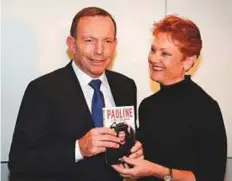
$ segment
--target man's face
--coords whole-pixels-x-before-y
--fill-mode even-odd
[[[91,16],[87,17],[82,17],[79,22],[77,26],[76,33],[76,38],[70,37],[69,38],[72,38],[71,44],[68,43],[70,49],[74,52],[74,60],[81,70],[86,73],[92,77],[99,77],[105,70],[108,65],[113,59],[117,42],[115,36],[115,29],[114,25],[112,21],[109,17],[99,16]]]
[[[125,139],[126,135],[125,131],[120,131],[118,134],[119,139],[120,137],[120,144],[123,144],[121,145],[125,144]]]

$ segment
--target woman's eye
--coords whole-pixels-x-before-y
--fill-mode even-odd
[[[162,55],[165,56],[171,56],[171,54],[166,52],[163,52]]]
[[[151,47],[151,52],[154,53],[157,51],[155,49]]]

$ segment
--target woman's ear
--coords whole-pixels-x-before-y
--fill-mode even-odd
[[[68,47],[69,51],[71,51],[74,55],[76,51],[75,37],[74,39],[72,36],[68,36],[66,40],[66,43]]]
[[[186,57],[184,61],[184,64],[183,64],[185,72],[189,71],[194,65],[197,59],[197,56],[195,55],[187,57]]]

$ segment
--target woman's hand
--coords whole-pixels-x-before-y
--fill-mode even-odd
[[[112,167],[122,176],[126,178],[130,178],[137,179],[143,177],[149,176],[153,176],[155,175],[156,167],[160,167],[159,166],[149,161],[142,159],[136,159],[125,157],[123,157],[125,164],[123,165],[113,165]],[[126,165],[128,164],[132,166],[132,168],[130,168]]]
[[[130,153],[129,158],[135,158],[144,159],[143,148],[141,142],[137,141],[136,141],[134,146],[132,147],[130,151],[131,151],[131,155]]]

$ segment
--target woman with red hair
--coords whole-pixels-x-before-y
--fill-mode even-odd
[[[149,55],[150,78],[160,84],[160,90],[154,94],[144,99],[140,105],[139,114],[140,127],[137,131],[138,137],[143,144],[145,160],[124,157],[125,162],[134,168],[126,168],[118,165],[113,167],[124,177],[139,178],[144,181],[157,181],[161,180],[170,181],[223,181],[224,179],[227,155],[227,142],[224,124],[220,109],[218,103],[204,91],[201,87],[191,80],[190,76],[186,74],[193,66],[200,54],[202,43],[200,32],[197,26],[190,20],[173,15],[169,15],[159,22],[154,25],[153,34],[154,38]]]

